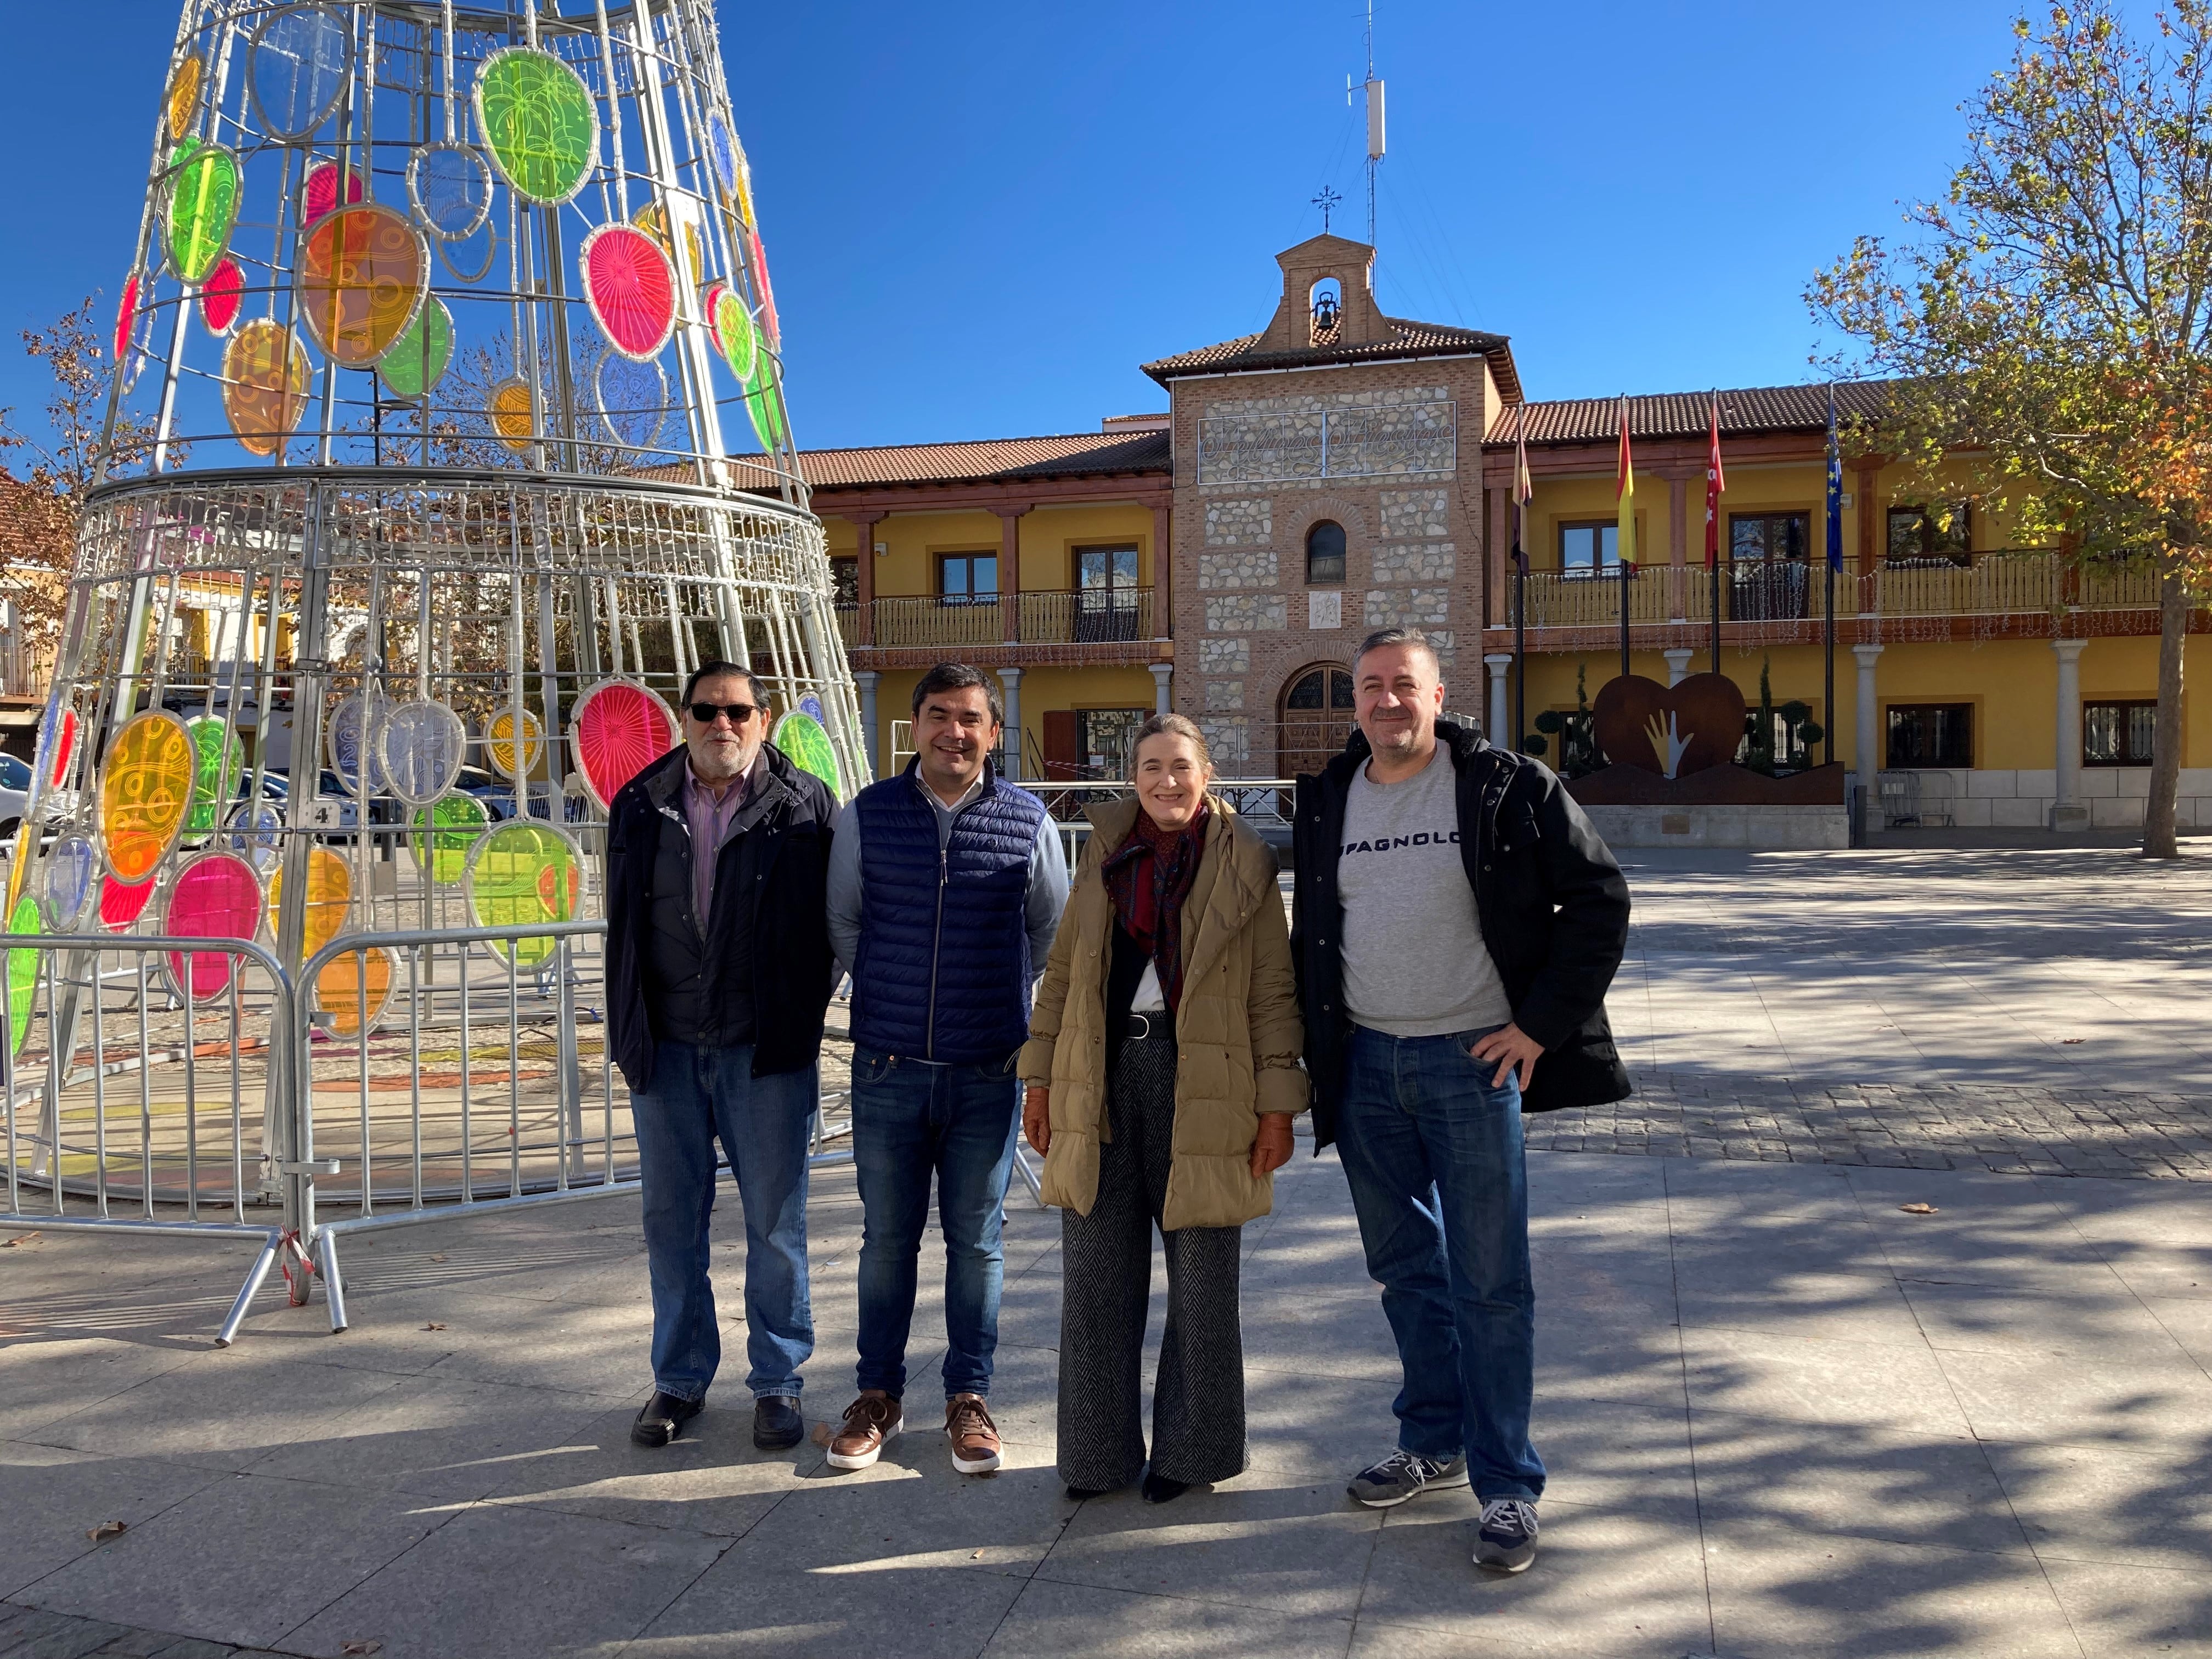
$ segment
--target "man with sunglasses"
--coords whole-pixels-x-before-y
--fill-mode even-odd
[[[631,1430],[636,1444],[665,1446],[697,1413],[720,1362],[719,1328],[708,1272],[709,1227],[718,1170],[716,1139],[737,1180],[746,1237],[744,1301],[756,1446],[786,1449],[803,1438],[799,1370],[814,1346],[806,1258],[805,1204],[810,1121],[817,1103],[819,1044],[836,971],[824,915],[835,801],[827,787],[765,741],[770,713],[764,684],[746,668],[719,660],[697,668],[683,690],[682,745],[641,771],[610,803],[606,871],[608,1023],[613,1056],[631,1087],[653,1311],[653,1395]]]

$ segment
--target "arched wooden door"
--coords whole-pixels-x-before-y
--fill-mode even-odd
[[[1279,703],[1277,738],[1278,776],[1289,777],[1316,771],[1342,750],[1353,722],[1353,678],[1349,666],[1336,663],[1320,663],[1297,671],[1285,681]]]

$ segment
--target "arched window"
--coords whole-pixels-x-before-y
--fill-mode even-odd
[[[1316,523],[1307,532],[1305,544],[1306,580],[1309,585],[1340,584],[1346,580],[1346,535],[1342,526],[1336,521],[1326,520]]]
[[[1341,750],[1352,727],[1354,709],[1353,678],[1347,666],[1327,662],[1294,672],[1285,683],[1280,700],[1278,734],[1279,776],[1292,777],[1317,770]]]

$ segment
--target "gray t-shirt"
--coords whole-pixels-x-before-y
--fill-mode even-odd
[[[1474,892],[1462,862],[1455,796],[1456,778],[1449,751],[1440,743],[1430,764],[1415,777],[1387,786],[1371,781],[1364,763],[1355,773],[1348,795],[1337,880],[1344,909],[1342,950],[1344,1000],[1352,1019],[1358,1024],[1398,1036],[1434,1036],[1500,1025],[1511,1019],[1510,1006],[1483,939]]]

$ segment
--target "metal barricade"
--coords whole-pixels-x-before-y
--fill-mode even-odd
[[[301,1231],[325,1287],[332,1330],[347,1328],[338,1242],[349,1234],[639,1190],[635,1135],[607,1038],[605,1010],[578,1006],[578,989],[603,991],[605,974],[580,970],[578,955],[603,948],[607,924],[593,921],[348,934],[317,951],[302,969],[293,1034],[299,1156],[316,1174],[302,1185]],[[851,1152],[827,1144],[849,1136],[850,1123],[832,1124],[818,1100],[810,1139],[810,1169],[851,1161]]]
[[[289,1253],[301,1261],[293,1299],[305,1300],[306,1260],[300,1239],[308,1170],[292,1133],[289,1035],[295,1027],[293,982],[271,952],[248,940],[156,935],[11,933],[0,939],[0,1105],[4,1113],[6,1224],[48,1229],[258,1240],[261,1247],[215,1339],[219,1346],[231,1343],[268,1271]],[[156,988],[167,989],[167,1006],[155,1007]],[[277,1219],[248,1217],[276,1205]],[[248,984],[248,964],[267,981]]]

